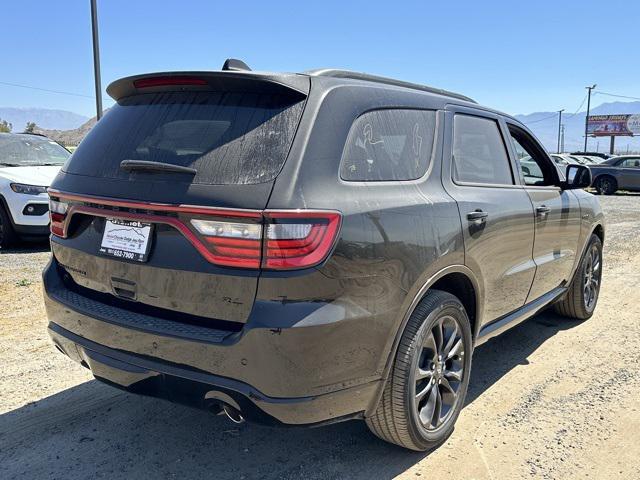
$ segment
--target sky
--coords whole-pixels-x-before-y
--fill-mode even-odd
[[[640,2],[636,0],[493,1],[489,0],[430,1],[279,1],[127,0],[98,0],[98,9],[103,93],[106,107],[110,102],[104,90],[110,82],[124,76],[152,71],[218,69],[227,57],[241,58],[254,70],[301,72],[311,68],[329,67],[356,70],[418,82],[463,93],[488,106],[513,114],[524,114],[537,111],[576,110],[584,100],[586,85],[598,83],[598,90],[640,98],[640,63],[638,59],[638,26],[640,22]],[[91,116],[95,113],[89,0],[27,1],[3,1],[0,18],[3,45],[0,49],[0,106],[56,108]],[[7,83],[72,93],[68,95],[11,86]],[[595,94],[594,105],[615,99]]]

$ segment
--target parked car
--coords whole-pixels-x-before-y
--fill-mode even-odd
[[[275,425],[315,425],[362,418],[379,438],[421,452],[439,444],[449,435],[465,402],[474,348],[552,304],[569,318],[588,319],[598,300],[604,232],[602,211],[595,197],[579,189],[590,184],[590,170],[580,165],[567,166],[567,180],[562,182],[550,157],[526,127],[514,118],[482,106],[460,94],[386,78],[339,70],[316,70],[304,74],[256,73],[231,60],[225,66],[234,70],[145,74],[115,81],[106,89],[116,103],[82,142],[51,187],[51,260],[43,274],[49,333],[58,349],[90,370],[97,379],[132,392],[161,397],[221,413],[238,422],[245,419]],[[537,170],[526,175],[518,159],[528,155]]]
[[[49,200],[46,189],[70,154],[66,149],[57,143],[43,136],[27,134],[0,133],[0,247],[6,248],[20,238],[24,239],[43,238],[49,235],[49,221],[48,208]]]
[[[609,195],[613,194],[618,190],[640,191],[640,155],[624,155],[611,158],[601,163],[589,166],[592,173],[593,180],[592,184],[599,194]]]

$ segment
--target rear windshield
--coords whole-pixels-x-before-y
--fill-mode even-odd
[[[41,137],[32,135],[4,134],[0,134],[0,167],[5,166],[33,166],[54,165],[59,166],[63,164],[70,155],[70,152],[55,142],[45,137]]]
[[[120,100],[98,123],[82,142],[66,166],[64,171],[74,174],[114,178],[153,178],[151,173],[133,173],[120,169],[122,160],[141,160],[167,163],[194,168],[197,172],[190,182],[202,184],[254,184],[273,180],[284,164],[303,109],[303,102],[284,95],[228,92],[169,92],[133,96]]]

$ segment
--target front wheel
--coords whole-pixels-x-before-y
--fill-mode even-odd
[[[586,320],[592,316],[596,306],[599,295],[602,275],[602,243],[598,235],[592,234],[585,252],[579,266],[564,298],[559,301],[555,306],[556,311],[561,315],[581,320]]]
[[[463,306],[458,298],[446,292],[431,290],[413,312],[402,335],[396,356],[380,402],[374,414],[365,421],[374,434],[384,440],[412,450],[425,451],[433,448],[444,442],[453,430],[455,422],[463,406],[469,382],[473,346],[470,322]]]

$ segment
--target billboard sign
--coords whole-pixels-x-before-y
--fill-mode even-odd
[[[640,114],[620,114],[618,115],[596,115],[588,117],[587,130],[588,135],[597,136],[627,136],[640,135]]]

